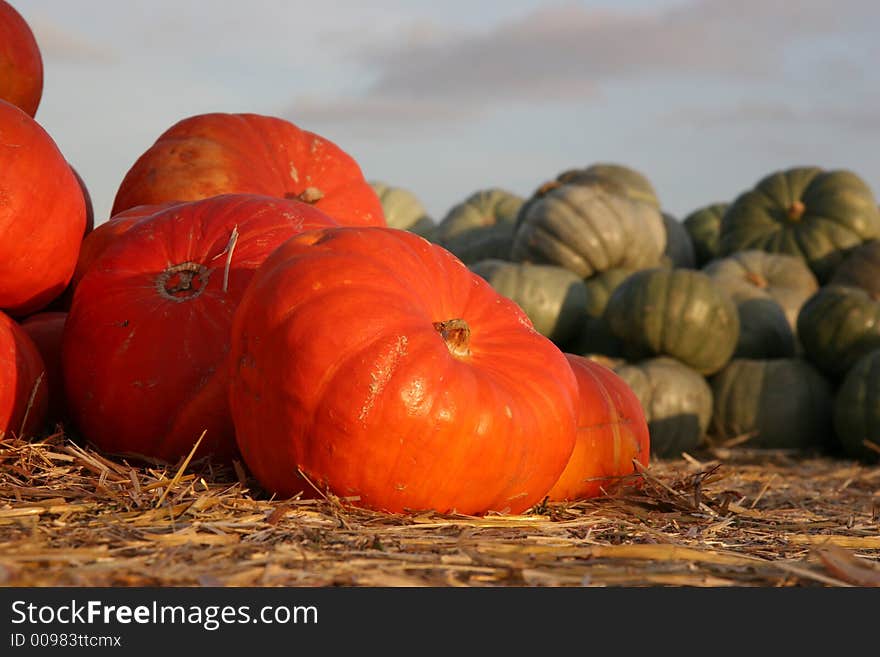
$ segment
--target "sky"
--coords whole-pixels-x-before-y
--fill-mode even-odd
[[[280,117],[331,140],[355,158],[367,178],[411,190],[437,221],[454,205],[477,190],[496,186],[524,196],[565,169],[609,161],[638,169],[654,184],[664,210],[680,218],[702,205],[732,199],[772,171],[802,165],[851,169],[880,194],[880,4],[877,0],[591,0],[543,3],[536,0],[342,0],[317,3],[292,0],[9,0],[33,29],[44,60],[44,93],[36,117],[84,179],[95,206],[97,224],[107,219],[118,185],[135,160],[171,125],[189,116],[210,112],[249,112]]]

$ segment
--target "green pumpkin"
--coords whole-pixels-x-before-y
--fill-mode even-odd
[[[369,183],[380,199],[388,226],[413,232],[422,236],[428,237],[435,228],[435,223],[429,215],[419,199],[412,192],[400,187],[391,186],[385,183],[377,181],[373,181]]]
[[[636,358],[657,355],[670,355],[707,376],[721,369],[733,355],[739,336],[739,321],[736,306],[730,297],[715,286],[709,276],[698,270],[654,268],[636,272],[630,276],[613,292],[604,313],[614,335],[623,342],[629,356]]]
[[[798,335],[803,346],[805,356],[827,376],[836,381],[840,380],[862,355],[880,346],[880,303],[861,288],[836,285],[825,285],[805,302],[798,317]]]
[[[564,184],[523,205],[520,213],[511,252],[511,259],[515,261],[557,265],[569,269],[582,278],[587,278],[599,272],[618,267],[634,269],[656,266],[660,262],[667,241],[661,213],[654,207],[611,192],[599,185]]]
[[[628,198],[645,203],[659,210],[661,206],[655,189],[649,179],[642,173],[630,167],[614,163],[595,163],[583,169],[573,169],[563,172],[557,177],[557,181],[564,184],[598,184],[608,186],[611,190],[622,194]]]
[[[800,358],[779,359],[734,359],[722,370],[711,379],[714,401],[711,434],[722,439],[730,439],[749,434],[754,434],[745,444],[750,447],[776,449],[804,449],[822,446],[831,434],[832,386],[812,365]]]
[[[740,335],[732,358],[753,358],[757,359],[776,358],[786,358],[795,356],[798,350],[795,336],[780,306],[774,300],[753,298],[736,302],[740,325]]]
[[[623,348],[621,342],[613,333],[604,316],[606,306],[613,292],[634,270],[616,268],[599,273],[584,281],[586,292],[586,308],[585,319],[576,332],[572,340],[566,347],[566,351],[584,356],[589,355],[623,356]]]
[[[625,197],[635,201],[645,203],[658,210],[661,206],[653,186],[643,174],[629,167],[612,163],[597,163],[584,168],[577,168],[565,170],[554,179],[539,186],[523,205],[517,219],[517,225],[521,223],[524,212],[534,203],[553,190],[567,184],[574,185],[592,185],[602,187],[611,193]]]
[[[880,446],[880,349],[875,349],[863,355],[848,372],[837,392],[834,403],[833,416],[835,434],[840,446],[845,454],[857,459],[874,463],[880,460],[880,454],[877,450]],[[868,446],[866,440],[874,445],[874,449]]]
[[[584,282],[575,274],[561,267],[508,262],[490,258],[476,263],[469,268],[483,278],[498,292],[516,302],[528,316],[537,331],[560,345],[571,339],[586,315],[587,296]]]
[[[794,356],[796,352],[796,326],[798,313],[803,304],[819,287],[812,272],[803,260],[797,257],[754,250],[747,250],[713,260],[702,269],[717,286],[731,296],[737,306],[740,318],[740,337],[734,356],[745,358],[782,358]]]
[[[509,259],[517,216],[524,199],[504,189],[492,188],[476,192],[463,201],[453,206],[439,223],[430,239],[450,251],[468,265],[486,259]]]
[[[752,298],[772,299],[782,308],[792,329],[796,329],[798,315],[802,306],[818,289],[819,285],[815,276],[803,260],[794,256],[770,253],[758,250],[745,250],[710,262],[703,269],[713,280],[719,286],[730,294],[736,300]]]
[[[687,215],[683,220],[683,225],[690,235],[694,248],[698,268],[702,267],[711,260],[719,256],[720,248],[720,235],[721,219],[729,203],[715,203],[698,209]]]
[[[816,167],[800,167],[774,173],[759,181],[755,188],[740,195],[724,213],[721,224],[720,252],[726,255],[740,250],[755,249],[803,257],[821,283],[826,282],[849,250],[868,240],[880,237],[880,211],[869,186],[855,173],[844,170],[826,171]]]
[[[840,264],[830,279],[830,283],[858,287],[864,289],[875,299],[880,299],[880,240],[871,240],[860,245],[851,251]]]
[[[696,267],[696,257],[694,247],[690,235],[680,221],[668,213],[661,213],[666,231],[666,245],[664,253],[663,262],[671,267],[692,269]]]
[[[677,457],[698,447],[704,438],[712,415],[713,399],[711,388],[703,376],[675,359],[667,357],[659,357],[635,363],[615,364],[613,369],[630,387],[641,402],[649,427],[651,454],[658,458]]]

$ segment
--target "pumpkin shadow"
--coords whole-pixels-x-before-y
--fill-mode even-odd
[[[650,445],[652,457],[663,459],[680,457],[682,452],[689,452],[699,447],[703,443],[704,435],[701,429],[699,419],[696,413],[682,413],[667,417],[653,420],[649,422]]]
[[[738,302],[737,306],[740,322],[740,332],[733,358],[787,358],[795,355],[796,345],[794,334],[782,308],[775,300],[764,298],[754,298]]]

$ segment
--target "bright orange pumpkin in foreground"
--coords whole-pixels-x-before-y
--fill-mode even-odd
[[[14,105],[0,100],[0,309],[19,317],[39,311],[62,293],[73,273],[86,224],[86,205],[83,191],[73,171],[52,139],[37,122]]]
[[[45,369],[40,353],[28,334],[12,319],[0,311],[0,434],[9,433],[19,436],[31,436],[41,429],[46,420],[48,399]]]
[[[620,377],[607,367],[578,355],[565,354],[578,382],[579,392],[577,441],[567,466],[548,494],[550,501],[572,500],[599,496],[622,477],[635,472],[634,460],[644,466],[648,465],[650,450],[648,425],[641,404],[633,391]]]
[[[227,459],[236,452],[227,399],[228,378],[227,359],[232,314],[255,270],[276,246],[302,231],[336,225],[329,217],[302,202],[251,195],[223,195],[204,200],[176,205],[138,222],[106,248],[77,284],[63,337],[62,360],[65,390],[72,419],[84,436],[106,451],[132,454],[172,461],[188,454],[204,429],[206,433],[198,454]]]
[[[564,469],[574,446],[577,382],[561,351],[538,332],[518,306],[500,295],[449,252],[410,232],[386,228],[338,228],[304,234],[286,242],[263,263],[234,316],[230,400],[241,455],[262,486],[284,497],[312,489],[296,472],[300,469],[311,483],[366,507],[393,512],[422,509],[473,514],[495,511],[521,512],[541,500]]]
[[[40,50],[30,27],[18,11],[4,0],[0,0],[0,98],[20,108],[31,117],[35,116],[42,96],[43,86],[43,64]]]
[[[117,192],[112,215],[136,205],[195,200],[226,193],[249,193],[302,200],[313,205],[335,219],[341,225],[386,225],[381,202],[354,159],[331,141],[280,118],[255,114],[210,113],[192,116],[173,125],[137,160],[125,176]]]

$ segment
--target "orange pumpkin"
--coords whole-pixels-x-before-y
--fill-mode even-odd
[[[47,417],[48,399],[45,367],[39,351],[29,336],[12,318],[0,311],[0,434],[10,433],[17,436],[28,437],[39,431],[43,426]]]
[[[282,244],[259,269],[234,316],[230,401],[240,452],[261,486],[283,497],[325,487],[342,498],[355,498],[357,505],[393,512],[422,509],[473,514],[495,511],[521,512],[542,499],[562,471],[574,447],[577,382],[561,351],[536,331],[520,307],[499,294],[449,252],[410,232],[387,228],[337,228],[303,234]]]
[[[354,159],[331,141],[279,118],[254,114],[209,113],[186,118],[169,128],[134,164],[124,177],[116,195],[112,215],[136,205],[195,200],[226,193],[249,193],[301,200],[311,204],[332,217],[341,225],[386,225],[381,202]]]
[[[75,176],[83,194],[86,210],[86,219],[84,233],[83,237],[87,236],[94,228],[94,208],[89,190],[80,174],[72,165],[71,168]]]
[[[48,419],[53,422],[65,420],[67,416],[66,406],[61,366],[61,351],[62,339],[67,313],[60,311],[45,311],[30,316],[21,321],[20,326],[29,336],[40,353],[45,368],[48,397]]]
[[[26,316],[42,309],[63,292],[73,273],[86,225],[86,205],[84,195],[76,176],[52,139],[37,122],[14,105],[0,100],[0,246],[0,308],[14,316]]]
[[[40,50],[30,27],[18,11],[4,0],[0,0],[0,98],[18,107],[33,118],[38,108],[42,96],[43,86],[43,64]]]
[[[86,219],[83,239],[89,236],[94,229],[94,209],[90,193],[84,181],[76,169],[71,166],[73,172],[82,191],[86,208]],[[74,275],[68,283],[64,291],[43,309],[43,312],[62,312],[66,313],[69,309],[72,297],[75,281],[76,271]],[[80,257],[82,254],[82,249],[83,243],[80,244]]]
[[[578,382],[579,393],[577,439],[573,453],[563,473],[548,494],[550,501],[574,500],[599,496],[623,477],[635,473],[634,460],[647,467],[649,461],[650,445],[648,426],[641,404],[633,391],[620,377],[607,367],[579,355],[565,354]]]
[[[70,286],[73,290],[90,266],[117,237],[126,232],[142,219],[178,204],[177,202],[168,202],[155,205],[148,205],[136,206],[111,217],[111,218],[94,228],[84,239],[80,249],[79,255]]]
[[[204,430],[206,434],[197,455],[226,460],[236,453],[227,400],[228,375],[227,360],[232,314],[256,269],[276,246],[302,231],[336,225],[328,216],[301,202],[254,195],[223,195],[195,202],[174,205],[135,224],[113,241],[86,271],[75,290],[62,341],[62,361],[65,392],[71,417],[83,435],[103,450],[172,461],[188,454]]]

